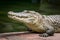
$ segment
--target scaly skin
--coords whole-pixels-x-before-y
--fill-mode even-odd
[[[16,12],[9,11],[8,13],[8,17],[20,22],[21,22],[27,25],[27,27],[33,31],[40,33],[44,33],[41,35],[39,35],[45,37],[50,36],[54,34],[54,32],[60,32],[60,18],[59,20],[60,16],[60,15],[47,15],[49,16],[39,14],[38,12],[25,10],[24,11],[16,13]]]

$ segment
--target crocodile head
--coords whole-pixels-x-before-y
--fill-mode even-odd
[[[28,25],[28,27],[31,26],[32,27],[36,27],[37,26],[37,27],[40,26],[42,30],[42,17],[38,12],[25,10],[21,12],[16,13],[18,12],[14,12],[10,11],[8,13],[8,17],[20,22],[22,22]],[[33,30],[38,29],[36,28]]]
[[[42,16],[41,18],[39,13],[34,11],[29,11],[25,10],[22,12],[20,12],[16,13],[18,12],[9,11],[8,13],[8,17],[21,22],[28,23],[32,23],[38,21],[39,17],[41,20]]]

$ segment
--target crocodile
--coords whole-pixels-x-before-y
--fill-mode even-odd
[[[38,33],[42,33],[38,36],[46,37],[51,36],[53,36],[55,32],[60,32],[60,15],[43,15],[35,11],[25,10],[21,12],[17,12],[9,11],[8,13],[8,17],[19,22],[22,22],[23,23],[31,30]]]

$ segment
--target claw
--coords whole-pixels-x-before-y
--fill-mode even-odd
[[[47,37],[50,36],[46,33],[42,33],[44,34],[40,34],[39,36],[43,37]]]

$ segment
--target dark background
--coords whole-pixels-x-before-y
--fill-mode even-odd
[[[8,11],[14,11],[19,12],[25,10],[33,10],[38,12],[42,14],[49,15],[59,15],[60,13],[60,0],[0,0],[0,33],[5,32],[13,32],[22,31],[26,31],[27,29],[26,25],[25,25],[22,23],[20,23],[9,18],[8,18],[7,14],[8,16]]]

